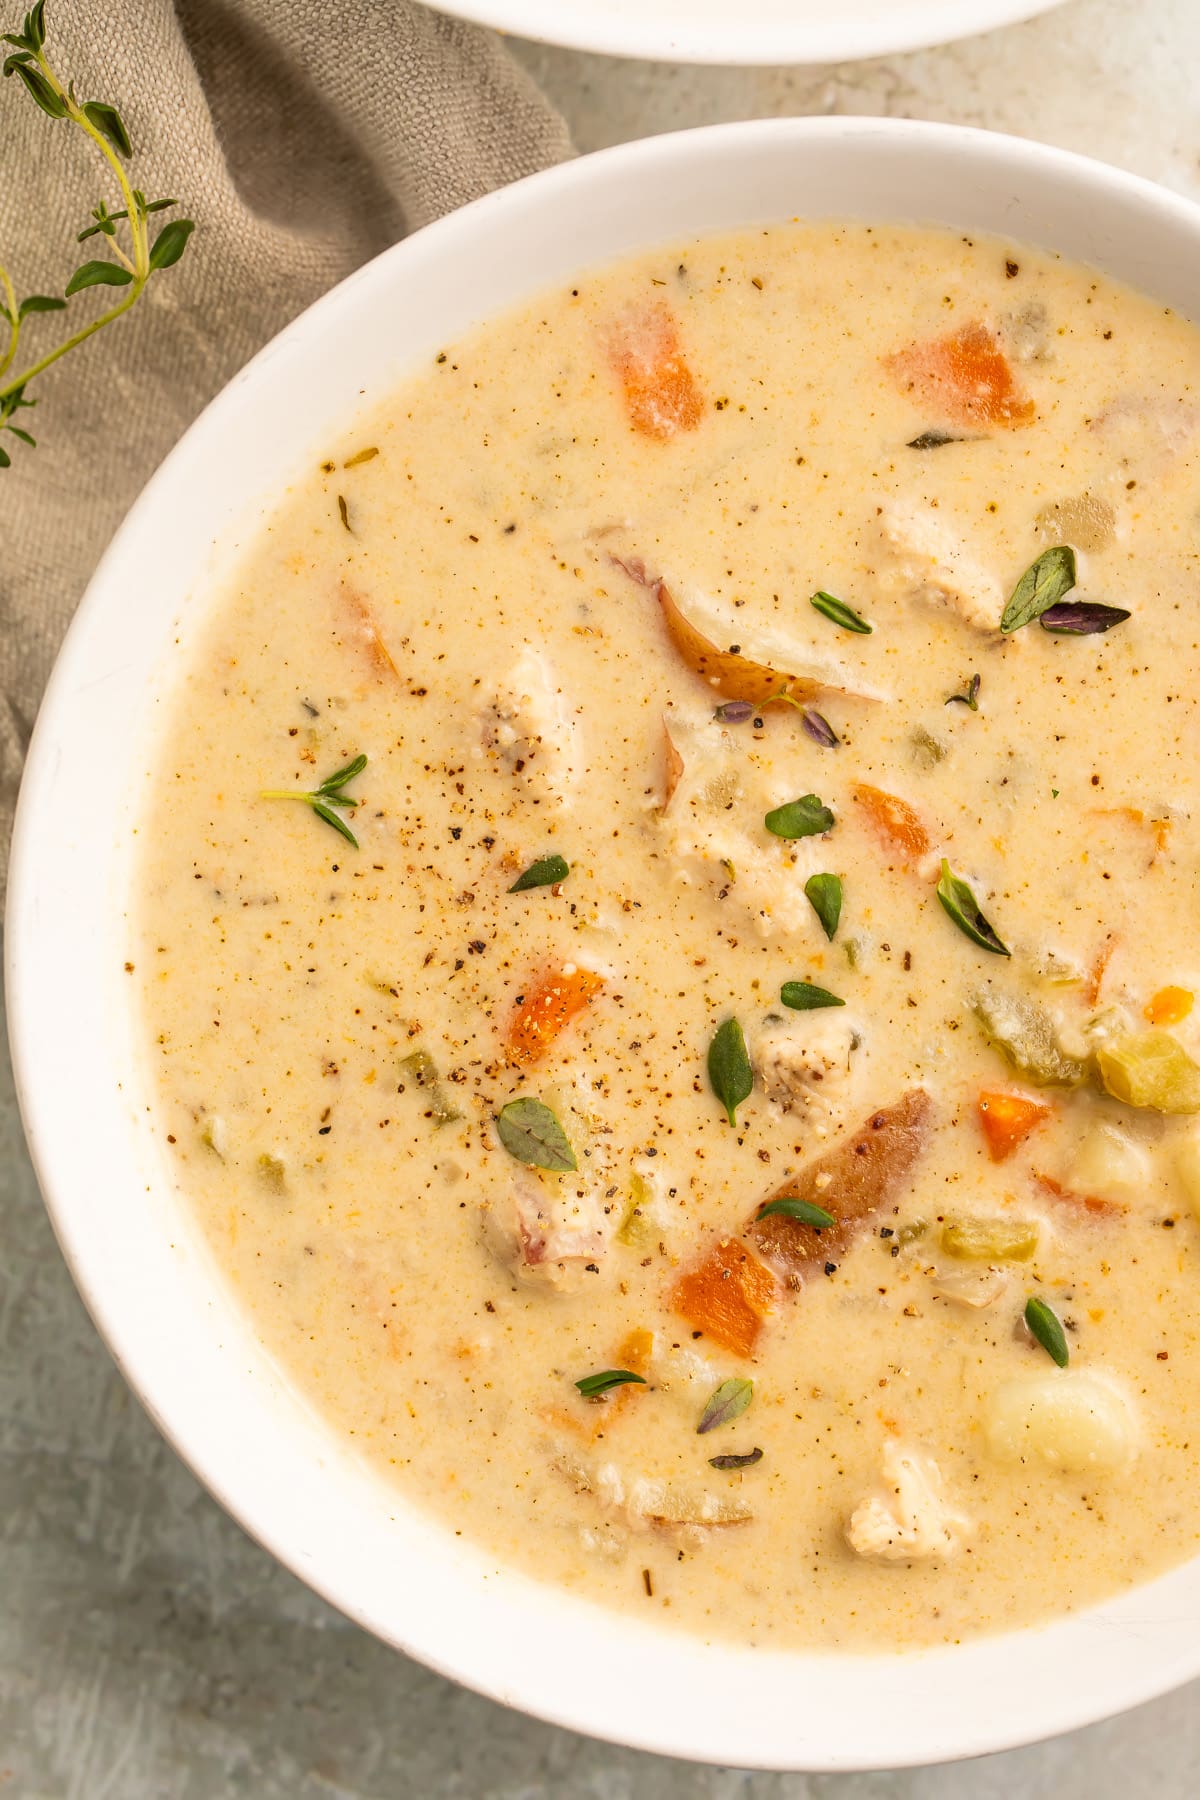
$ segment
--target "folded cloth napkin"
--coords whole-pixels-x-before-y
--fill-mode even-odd
[[[199,409],[272,334],[328,287],[403,234],[495,187],[569,155],[567,129],[495,37],[401,0],[48,0],[46,52],[59,78],[119,108],[133,142],[132,178],[150,196],[174,196],[197,230],[181,264],[151,281],[137,307],[29,386],[37,407],[18,416],[39,441],[33,450],[2,434],[13,466],[0,469],[0,881],[3,877],[19,771],[40,695],[63,631],[103,548],[145,479]],[[47,117],[13,78],[0,84],[0,259],[21,295],[60,294],[75,265],[104,245],[97,237],[75,254],[74,238],[101,197],[116,206],[101,160],[78,127]],[[69,312],[29,318],[12,374],[57,341],[67,317],[81,323],[115,297],[105,287],[77,294]],[[0,30],[19,30],[27,0],[0,0]]]

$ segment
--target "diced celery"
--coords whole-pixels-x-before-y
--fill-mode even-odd
[[[1067,1054],[1059,1041],[1054,1020],[1048,1012],[1035,1001],[986,988],[973,997],[972,1006],[987,1035],[1016,1069],[1037,1086],[1079,1087],[1087,1079],[1089,1071],[1087,1062]]]
[[[269,1152],[262,1152],[257,1159],[258,1174],[263,1185],[276,1194],[283,1194],[286,1190],[286,1169],[283,1160]]]
[[[642,1250],[653,1248],[658,1239],[659,1229],[652,1212],[652,1191],[646,1179],[635,1170],[630,1174],[629,1205],[617,1234],[617,1241],[627,1247]]]
[[[423,1089],[428,1099],[428,1112],[436,1127],[459,1120],[462,1116],[449,1097],[439,1077],[435,1060],[426,1050],[419,1048],[400,1061],[400,1068],[416,1086]]]
[[[1027,1261],[1036,1251],[1039,1235],[1037,1223],[1029,1220],[991,1216],[949,1220],[943,1225],[940,1236],[941,1247],[949,1255],[959,1260],[984,1262]]]
[[[1169,1032],[1159,1028],[1151,1028],[1100,1044],[1097,1053],[1101,1081],[1108,1094],[1130,1106],[1168,1114],[1190,1114],[1200,1112],[1200,1067]]]

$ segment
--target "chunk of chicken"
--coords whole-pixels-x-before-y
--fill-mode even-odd
[[[513,773],[519,775],[532,799],[564,806],[580,774],[578,728],[564,706],[551,671],[536,652],[527,646],[509,672],[496,683],[481,719],[483,744]]]
[[[771,1011],[751,1031],[748,1049],[753,1067],[767,1096],[785,1112],[797,1111],[811,1116],[818,1125],[838,1116],[855,1095],[866,1059],[863,1054],[864,1030],[857,1017],[846,1008],[831,1008],[785,1016]]]
[[[751,1507],[734,1492],[714,1492],[668,1479],[643,1475],[628,1476],[613,1462],[595,1464],[572,1450],[563,1448],[556,1454],[555,1465],[574,1485],[577,1491],[591,1494],[606,1514],[616,1515],[634,1529],[658,1528],[703,1530],[747,1522],[754,1517]]]
[[[884,565],[879,572],[883,586],[900,597],[950,608],[976,630],[997,630],[1005,598],[997,577],[981,565],[933,509],[915,502],[893,501],[884,506],[879,525]]]
[[[535,1174],[522,1172],[515,1176],[509,1193],[484,1208],[484,1229],[497,1255],[519,1276],[558,1289],[573,1288],[584,1273],[598,1272],[618,1222],[613,1202],[606,1199],[604,1190],[583,1174],[540,1180]]]
[[[882,1456],[882,1470],[886,1493],[870,1495],[853,1511],[846,1528],[847,1542],[857,1555],[891,1561],[944,1558],[955,1555],[973,1526],[971,1519],[946,1500],[941,1473],[934,1459],[925,1452],[891,1438],[885,1441]]]

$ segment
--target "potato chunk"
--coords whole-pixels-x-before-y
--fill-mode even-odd
[[[1118,1390],[1096,1376],[1074,1370],[1008,1381],[991,1394],[984,1421],[988,1452],[999,1461],[1011,1463],[1037,1463],[1071,1473],[1112,1470],[1128,1462],[1136,1451],[1136,1423],[1131,1407]]]

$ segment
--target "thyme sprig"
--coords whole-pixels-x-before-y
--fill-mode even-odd
[[[361,753],[349,763],[322,781],[316,790],[308,791],[295,789],[262,791],[260,798],[275,800],[299,800],[309,805],[317,816],[341,834],[354,848],[358,848],[358,841],[345,822],[333,808],[354,809],[360,804],[359,800],[344,791],[349,782],[359,775],[367,765],[367,756]]]
[[[192,220],[175,218],[151,239],[149,216],[177,205],[173,198],[150,199],[131,183],[122,164],[134,154],[126,124],[115,105],[101,100],[79,101],[72,82],[63,83],[46,56],[45,0],[37,0],[18,31],[2,34],[0,41],[13,47],[1,66],[4,77],[15,77],[49,119],[71,123],[91,139],[115,179],[122,204],[114,211],[103,198],[91,212],[91,223],[78,234],[80,244],[99,234],[107,240],[111,256],[86,260],[72,273],[62,295],[31,294],[20,300],[10,271],[0,262],[0,325],[7,328],[7,337],[0,337],[0,439],[5,433],[31,448],[37,443],[28,430],[13,422],[19,412],[36,404],[26,393],[30,382],[134,306],[153,275],[174,265],[182,257],[193,229]],[[121,289],[119,300],[14,374],[24,328],[32,316],[65,310],[69,299],[88,287]],[[11,465],[10,451],[0,441],[0,470]]]

